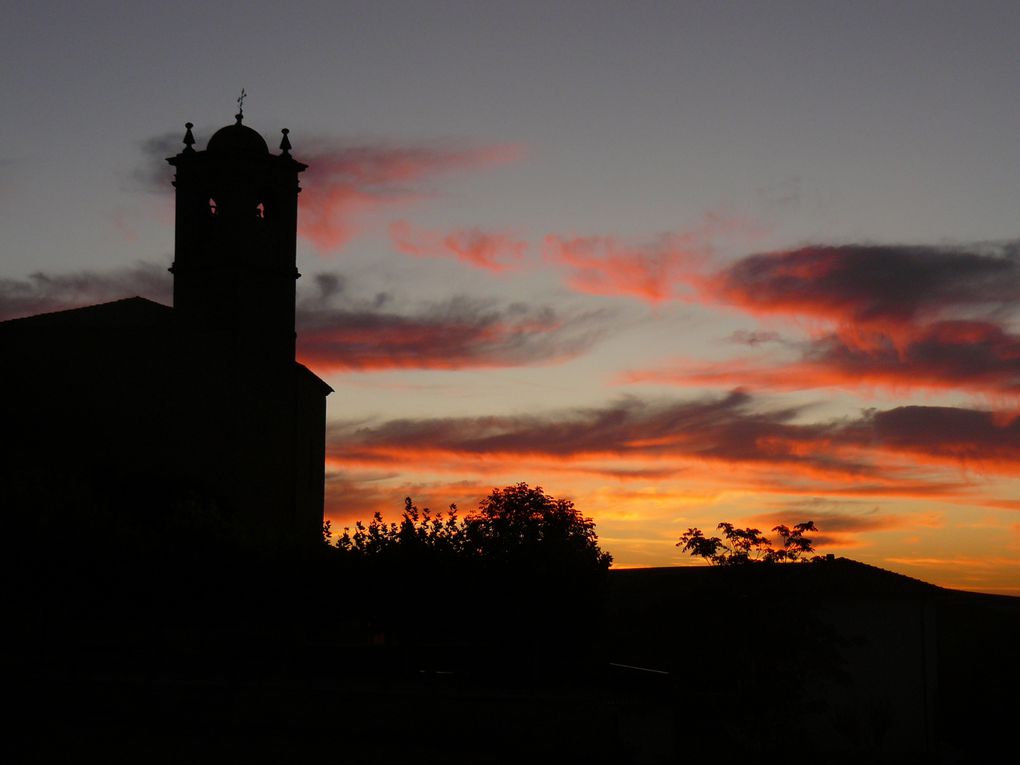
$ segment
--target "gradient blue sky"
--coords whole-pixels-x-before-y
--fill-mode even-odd
[[[1014,361],[1020,220],[1020,4],[1004,2],[792,3],[647,2],[377,3],[3,3],[0,36],[0,225],[3,229],[0,298],[44,307],[160,290],[148,280],[132,291],[133,264],[168,264],[173,246],[171,173],[159,158],[176,152],[185,121],[194,121],[200,145],[234,115],[239,88],[247,88],[246,121],[275,145],[281,127],[290,127],[295,157],[336,172],[305,179],[304,206],[339,186],[362,193],[322,208],[347,237],[328,241],[305,230],[299,253],[307,322],[399,317],[403,328],[484,330],[457,363],[442,363],[443,348],[396,349],[402,370],[368,360],[349,368],[351,338],[304,356],[332,383],[330,515],[340,522],[385,505],[399,510],[406,492],[436,506],[471,502],[488,486],[522,479],[573,499],[596,519],[603,542],[623,565],[680,563],[672,543],[688,525],[814,517],[831,550],[945,584],[1020,592],[1020,445],[1011,440],[1020,374]],[[818,306],[718,280],[751,253],[772,253],[771,264],[807,245],[841,247],[848,285],[867,258],[886,257],[908,297],[947,259],[931,305],[916,317],[874,325],[853,311],[868,289],[837,297],[811,276],[799,288],[819,291]],[[846,435],[868,416],[906,406],[936,407],[940,425],[916,425],[932,439],[960,411],[991,418],[994,460],[967,451],[960,462],[883,435]],[[729,417],[816,431],[759,435],[756,455],[672,446],[667,454],[647,448],[677,407],[727,401]],[[947,320],[976,322],[1005,334],[996,346],[998,377],[970,375],[965,365],[909,368],[905,347],[945,335]],[[844,339],[878,332],[900,352],[893,378],[804,369],[830,331]],[[497,259],[514,267],[497,273],[457,258],[444,242],[457,232],[502,239]],[[775,438],[830,458],[794,480],[769,480],[767,472],[804,469],[767,457]],[[999,291],[985,300],[950,288],[987,289],[966,269],[976,250],[1007,264]],[[583,237],[592,248],[587,275],[563,256],[564,245]],[[849,448],[882,486],[839,472]],[[627,433],[603,433],[604,450],[584,446],[611,417],[624,418]],[[391,174],[378,161],[410,156],[411,174]],[[762,367],[791,369],[797,384],[769,382]],[[703,421],[686,410],[675,426],[694,437]],[[316,275],[342,276],[343,287],[326,296]],[[367,166],[383,174],[369,183],[356,174]],[[367,336],[385,354],[392,336]],[[906,258],[897,245],[922,247],[918,258]],[[639,289],[620,274],[637,268]]]

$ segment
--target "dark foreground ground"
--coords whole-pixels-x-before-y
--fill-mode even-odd
[[[828,762],[968,762],[1009,742],[1015,720],[1020,634],[1020,599],[952,592],[843,559],[822,564],[731,569],[671,568],[611,572],[602,599],[577,609],[523,577],[520,583],[451,581],[440,572],[372,578],[338,570],[331,560],[214,559],[200,554],[127,557],[61,554],[58,560],[12,555],[4,672],[12,704],[4,761],[209,762],[554,762],[621,763],[713,761],[767,762],[812,757]]]

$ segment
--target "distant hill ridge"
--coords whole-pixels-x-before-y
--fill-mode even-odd
[[[841,557],[809,564],[751,564],[740,566],[681,566],[610,570],[613,590],[627,591],[628,595],[637,592],[684,595],[708,594],[729,595],[804,595],[854,597],[925,597],[951,591],[911,577],[847,558]]]

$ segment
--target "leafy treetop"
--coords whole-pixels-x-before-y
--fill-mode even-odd
[[[577,511],[570,500],[551,497],[540,488],[520,483],[494,490],[480,502],[477,512],[463,519],[459,517],[457,507],[451,504],[447,515],[416,507],[410,497],[405,499],[405,507],[399,522],[386,523],[377,511],[368,525],[356,521],[353,531],[346,527],[333,544],[332,528],[328,522],[323,529],[324,541],[336,547],[353,558],[379,559],[421,554],[452,559],[479,559],[516,565],[563,568],[576,567],[605,571],[611,564],[612,556],[599,548],[594,522]]]
[[[589,566],[598,570],[608,569],[613,557],[599,548],[594,522],[581,514],[570,500],[551,497],[539,487],[531,488],[524,482],[500,489],[494,489],[479,505],[478,511],[467,519],[465,525],[470,547],[480,554],[491,558],[525,562],[536,557],[551,562],[557,561],[570,565]]]
[[[682,552],[705,559],[714,565],[737,565],[754,562],[772,563],[806,561],[809,555],[814,552],[813,539],[804,535],[808,532],[818,530],[812,521],[795,524],[792,528],[782,524],[771,529],[784,541],[782,549],[774,549],[768,538],[757,528],[736,528],[732,523],[720,522],[716,528],[722,530],[722,537],[706,537],[699,528],[689,528],[680,538],[676,546],[681,548]]]

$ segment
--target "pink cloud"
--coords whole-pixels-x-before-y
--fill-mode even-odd
[[[389,230],[394,247],[404,254],[422,258],[453,258],[477,267],[498,273],[521,268],[529,245],[525,242],[507,233],[484,231],[476,228],[460,229],[444,234],[431,231],[414,230],[407,221],[402,220],[392,223]]]
[[[568,270],[567,284],[572,288],[587,294],[637,297],[654,304],[677,298],[683,288],[699,282],[701,271],[714,252],[716,240],[735,237],[752,239],[761,234],[761,228],[748,221],[709,214],[701,224],[685,231],[665,233],[651,241],[640,243],[627,243],[614,236],[573,236],[548,235],[544,241],[544,256],[547,262],[563,266]]]
[[[520,146],[498,145],[470,148],[443,145],[421,146],[398,146],[366,144],[346,147],[328,147],[301,152],[300,159],[310,167],[303,173],[299,220],[299,233],[321,251],[338,251],[360,231],[366,219],[376,212],[411,202],[428,195],[430,185],[437,177],[451,173],[507,163],[520,158]]]

